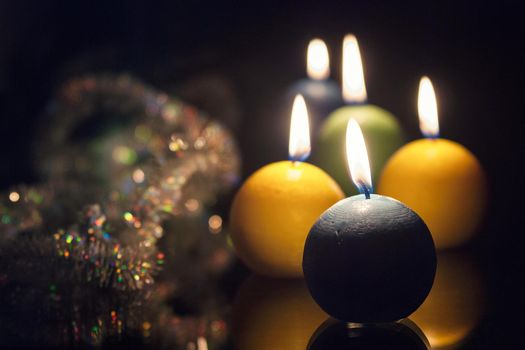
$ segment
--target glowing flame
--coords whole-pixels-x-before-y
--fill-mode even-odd
[[[372,190],[372,184],[370,168],[368,156],[365,141],[360,126],[354,119],[350,119],[347,126],[346,137],[346,151],[349,170],[353,181],[360,191],[365,194],[368,199]]]
[[[435,93],[431,80],[427,76],[423,76],[420,80],[418,98],[418,110],[420,125],[420,130],[425,137],[434,138],[439,137],[439,128],[437,104]]]
[[[367,98],[367,94],[361,57],[357,40],[355,36],[350,34],[345,36],[343,43],[343,57],[342,80],[342,87],[343,99],[348,103],[358,103],[365,102]]]
[[[328,78],[330,73],[329,62],[329,56],[327,47],[324,41],[320,39],[314,39],[309,42],[307,53],[307,72],[308,76],[312,79],[319,80],[323,80]]]
[[[305,101],[302,95],[297,95],[294,100],[291,116],[291,122],[289,144],[289,155],[291,160],[296,161],[304,161],[310,154],[311,149],[310,142],[310,132],[309,127],[308,114]]]

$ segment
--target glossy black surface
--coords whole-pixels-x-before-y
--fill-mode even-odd
[[[304,349],[307,343],[309,349],[344,349],[348,348],[371,349],[387,348],[400,349],[477,349],[484,348],[483,342],[491,328],[491,313],[489,309],[490,301],[485,263],[478,250],[470,248],[439,253],[435,282],[428,297],[422,305],[406,319],[396,322],[372,324],[344,323],[331,318],[320,309],[309,295],[303,281],[275,280],[253,275],[244,281],[234,299],[232,338],[232,348],[241,349]]]
[[[340,349],[350,349],[354,348],[366,350],[384,349],[401,350],[429,350],[430,346],[424,335],[418,327],[408,320],[394,323],[379,324],[373,325],[351,324],[333,320],[328,320],[314,333],[307,349],[309,350]]]

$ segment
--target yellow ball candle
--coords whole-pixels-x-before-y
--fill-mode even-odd
[[[295,98],[292,116],[290,139],[290,154],[293,161],[283,161],[270,164],[263,167],[250,176],[240,188],[234,199],[230,214],[231,237],[237,254],[254,272],[275,277],[302,277],[302,259],[305,240],[310,228],[322,213],[336,202],[344,198],[343,192],[334,180],[320,168],[301,161],[308,156],[310,149],[308,118],[304,99],[299,95]]]
[[[439,131],[437,115],[437,105],[432,85],[428,77],[423,77],[420,86],[418,103],[421,129],[427,139],[417,140],[402,147],[390,158],[384,168],[378,184],[378,193],[396,198],[417,212],[423,219],[432,233],[436,248],[440,249],[458,246],[466,242],[473,236],[482,220],[486,206],[487,198],[486,179],[484,171],[475,156],[463,146],[455,142],[437,138]]]

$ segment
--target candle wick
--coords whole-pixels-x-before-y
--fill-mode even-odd
[[[435,134],[428,134],[424,133],[424,136],[428,139],[434,141],[438,139],[439,137],[439,133]]]
[[[367,104],[367,99],[360,101],[350,101],[346,102],[346,105],[351,106],[362,106]]]
[[[306,160],[306,159],[308,155],[300,156],[291,156],[290,154],[289,160],[292,164],[293,166],[297,166]]]
[[[371,194],[371,190],[362,182],[359,183],[359,188],[361,193],[364,193],[366,199],[370,199]]]

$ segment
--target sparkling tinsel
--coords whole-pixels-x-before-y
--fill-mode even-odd
[[[178,327],[174,334],[181,334],[174,343],[205,342],[207,336],[214,335],[222,322],[218,307],[208,316],[197,317],[194,321],[185,321],[164,305],[167,296],[152,289],[155,276],[169,259],[159,247],[159,241],[172,242],[178,236],[199,237],[188,239],[199,244],[209,241],[208,256],[202,256],[201,273],[206,276],[215,269],[223,269],[232,256],[224,235],[219,235],[222,223],[220,216],[208,214],[202,207],[214,203],[219,193],[227,189],[236,181],[239,163],[234,141],[226,130],[193,107],[183,103],[126,75],[109,76],[88,76],[67,82],[59,91],[47,110],[42,134],[35,147],[37,166],[44,178],[44,184],[35,187],[19,186],[0,196],[0,302],[7,307],[1,318],[13,316],[22,323],[34,317],[24,305],[31,300],[39,322],[33,322],[35,338],[44,337],[52,345],[83,343],[99,345],[109,336],[137,331],[144,336],[175,325],[199,324],[197,333]],[[172,262],[160,288],[175,290],[177,295],[188,295],[180,283],[187,267]],[[174,232],[175,222],[184,217],[204,217],[205,235],[196,231]],[[178,255],[177,262],[191,263],[192,255],[182,250],[174,252],[168,249],[170,256]],[[0,328],[0,333],[17,338],[15,326]],[[52,331],[41,333],[39,329],[54,326]],[[185,287],[192,288],[191,280]]]

